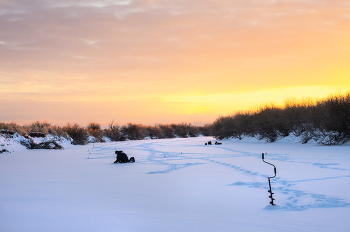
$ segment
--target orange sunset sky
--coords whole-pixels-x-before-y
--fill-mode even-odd
[[[107,0],[0,0],[0,121],[23,124],[42,119],[60,125],[77,122],[84,126],[93,121],[106,125],[114,119],[119,125],[129,122],[145,124],[186,122],[196,124],[212,123],[219,115],[227,115],[242,110],[251,109],[265,103],[274,102],[281,105],[287,97],[323,97],[338,91],[343,92],[350,89],[350,0]]]

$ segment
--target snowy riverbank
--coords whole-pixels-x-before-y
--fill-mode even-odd
[[[347,218],[350,213],[350,144],[339,146],[322,146],[282,140],[274,143],[245,139],[241,141],[232,140],[224,141],[222,145],[205,146],[204,142],[215,139],[209,137],[113,142],[73,146],[63,141],[64,150],[26,150],[25,147],[5,140],[0,142],[9,152],[0,153],[0,232],[63,231],[202,231],[347,231],[350,225]],[[268,177],[274,175],[272,166],[262,163],[261,152],[266,152],[265,160],[277,166],[277,177],[271,180],[276,206],[269,206]],[[113,164],[116,149],[136,158],[136,163]]]

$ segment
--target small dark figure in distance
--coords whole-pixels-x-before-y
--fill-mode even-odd
[[[208,145],[212,145],[211,140],[210,142],[209,140]]]
[[[125,163],[129,162],[128,157],[123,151],[115,151],[115,154],[117,154],[116,159],[117,160],[113,163]]]
[[[134,163],[135,162],[135,158],[133,157],[131,157],[129,161],[130,163]]]
[[[221,145],[223,144],[216,141],[215,144],[216,145]]]
[[[0,154],[5,152],[9,152],[9,151],[5,149],[1,149],[3,150],[0,150]]]
[[[207,143],[204,144],[207,145]]]

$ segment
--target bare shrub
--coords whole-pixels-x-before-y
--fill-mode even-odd
[[[152,139],[160,139],[164,138],[164,136],[163,132],[159,126],[148,126],[147,128],[149,136]]]
[[[94,122],[90,122],[87,127],[88,130],[101,130],[101,127],[99,123]]]
[[[200,132],[200,134],[205,135],[203,136],[208,136],[212,135],[212,124],[206,123],[208,124],[206,124],[203,126],[199,126],[198,128]]]
[[[163,125],[159,125],[160,128],[164,136],[164,138],[175,138],[174,130],[170,125],[166,124],[161,124]]]
[[[201,133],[199,127],[195,126],[192,126],[190,123],[189,125],[189,129],[188,136],[191,137],[198,137]]]
[[[82,127],[78,124],[77,123],[73,124],[68,123],[67,125],[63,127],[63,131],[67,133],[73,140],[72,144],[77,145],[84,145],[88,143],[88,139],[89,135],[86,129]]]
[[[218,139],[231,138],[235,138],[242,139],[242,135],[243,136],[249,133],[249,129],[252,123],[253,122],[251,122],[253,118],[248,114],[250,113],[242,113],[242,112],[234,115],[223,117],[225,116],[221,116],[211,125],[212,135]]]
[[[123,126],[122,125],[121,131],[122,133],[127,139],[132,140],[141,140],[147,137],[148,136],[148,132],[147,127],[143,126],[144,125],[138,124],[129,123]]]
[[[64,131],[62,127],[54,125],[51,125],[49,129],[48,128],[48,133],[54,136],[59,137],[66,138],[66,139],[68,138],[68,134]]]
[[[331,145],[342,144],[350,140],[350,90],[345,95],[337,94],[331,95],[324,101],[319,103],[317,107],[318,112],[322,111],[322,116],[321,118],[318,113],[314,115],[315,124],[321,133],[321,135],[318,141],[320,144]]]
[[[37,121],[29,125],[30,129],[30,132],[40,132],[46,134],[48,134],[49,130],[51,126],[51,124],[46,121],[41,121],[43,122]]]
[[[122,134],[121,127],[112,120],[108,125],[108,129],[107,127],[104,131],[105,136],[112,140],[113,141],[124,141],[126,139],[124,135]]]
[[[189,133],[189,125],[185,124],[187,123],[183,123],[181,124],[172,124],[170,125],[173,129],[175,135],[182,138],[187,138]]]
[[[105,142],[103,135],[103,130],[102,132],[101,127],[99,123],[94,122],[90,122],[87,127],[88,133],[95,138],[96,142]]]

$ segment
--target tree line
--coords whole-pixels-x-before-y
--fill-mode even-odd
[[[279,107],[273,104],[267,104],[256,110],[252,110],[244,112],[239,112],[235,114],[227,116],[221,116],[216,119],[211,126],[211,134],[218,139],[236,138],[241,139],[244,137],[254,137],[258,139],[264,139],[268,142],[273,142],[281,138],[291,135],[298,137],[302,143],[306,143],[311,140],[315,140],[318,144],[329,145],[333,145],[342,144],[350,140],[350,91],[344,94],[333,94],[324,99],[320,99],[304,98],[299,100],[295,99],[286,99],[284,106]]]

